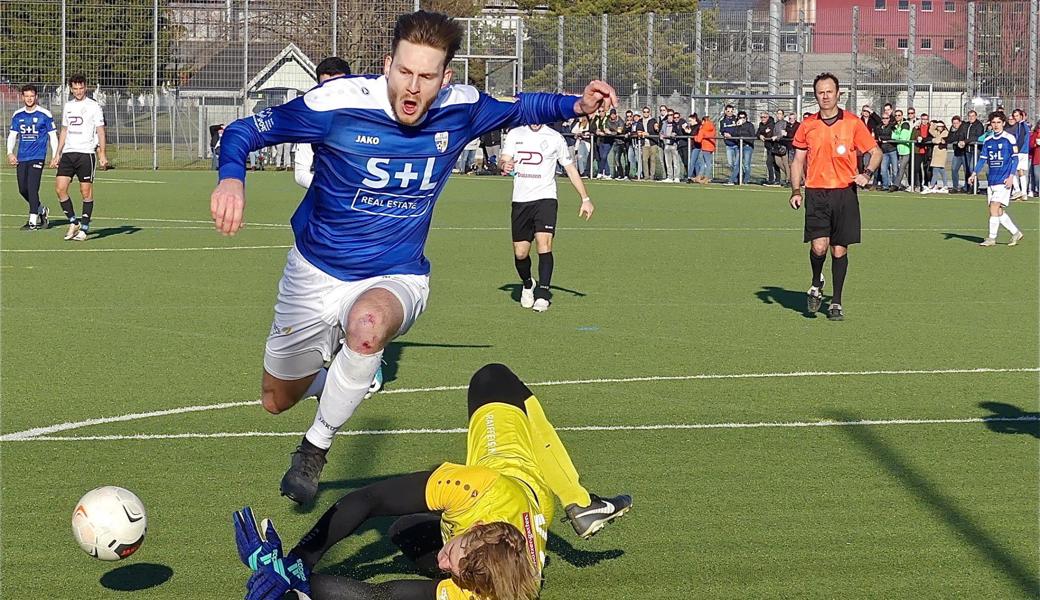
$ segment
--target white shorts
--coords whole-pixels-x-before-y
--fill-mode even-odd
[[[1017,157],[1018,158],[1017,171],[1029,171],[1029,158],[1028,154],[1018,154]]]
[[[385,289],[396,296],[404,309],[404,320],[395,337],[405,333],[425,309],[429,293],[429,277],[425,275],[389,275],[348,282],[330,276],[307,261],[294,246],[288,253],[286,265],[279,286],[274,318],[265,348],[264,367],[268,373],[282,380],[295,380],[314,374],[337,352],[344,342],[343,323],[353,304],[362,293],[373,288]]]
[[[1007,207],[1010,203],[1011,189],[1002,184],[992,184],[987,187],[987,202],[990,203],[995,202]]]

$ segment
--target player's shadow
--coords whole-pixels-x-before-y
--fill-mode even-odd
[[[569,540],[549,531],[547,543],[547,550],[554,555],[559,556],[562,560],[575,567],[582,568],[596,565],[606,560],[614,560],[624,555],[624,551],[620,549],[614,549],[599,551],[589,551],[574,547]]]
[[[142,230],[140,227],[129,225],[122,225],[122,226],[97,229],[92,229],[90,232],[90,239],[95,240],[105,238],[110,236],[123,234],[130,235],[138,232]]]
[[[950,232],[944,232],[942,235],[944,236],[944,240],[949,240],[953,239],[965,241],[973,243],[978,243],[982,242],[985,238],[979,236],[973,235]]]
[[[992,432],[1005,434],[1025,434],[1040,439],[1040,412],[1027,412],[1013,405],[997,402],[981,402],[978,406],[993,413],[984,417],[986,426]]]
[[[945,494],[939,486],[928,479],[927,474],[890,446],[868,426],[855,425],[836,428],[860,448],[916,498],[919,503],[940,520],[961,540],[972,547],[980,557],[990,565],[994,571],[1010,581],[1023,593],[1023,597],[1035,597],[1036,590],[1040,587],[1040,580],[1030,560],[1025,560],[1006,549],[1004,541],[984,529],[975,519],[972,513],[960,507],[955,499]],[[845,422],[863,421],[862,417],[837,411],[824,415],[834,421]]]
[[[520,302],[523,287],[522,283],[509,283],[501,286],[497,289],[508,293],[514,302]],[[562,292],[572,295],[574,297],[583,298],[587,296],[587,294],[580,291],[574,290],[553,285],[550,285],[550,290]]]
[[[317,495],[312,503],[304,505],[294,505],[294,511],[298,514],[308,514],[320,505],[324,506],[336,501],[345,493],[397,475],[363,475],[376,472],[375,458],[383,453],[380,448],[392,440],[390,435],[374,435],[354,436],[347,434],[338,435],[336,442],[328,457],[328,462],[323,473],[323,480],[319,483]],[[373,419],[365,422],[363,429],[367,431],[380,431],[390,428],[390,423],[384,419]],[[335,479],[336,475],[350,473],[357,476],[341,479]],[[322,503],[323,495],[334,492],[335,497]]]
[[[819,313],[808,313],[806,291],[791,290],[774,286],[763,286],[763,288],[755,293],[756,297],[765,304],[778,304],[785,308],[798,313],[804,317],[810,319],[817,318]],[[831,297],[825,294],[823,297],[823,305],[825,306],[830,302]]]
[[[135,563],[112,569],[100,577],[100,584],[107,589],[126,592],[139,591],[156,587],[171,579],[173,575],[173,570],[165,565],[150,563]]]
[[[396,380],[400,361],[407,348],[472,348],[476,349],[489,348],[494,346],[483,344],[457,344],[435,343],[412,342],[406,341],[394,341],[385,347],[382,359],[384,363],[383,370],[384,384],[392,382]]]

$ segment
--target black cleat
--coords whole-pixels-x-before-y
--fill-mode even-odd
[[[308,504],[313,501],[316,495],[321,472],[326,463],[325,453],[318,449],[305,448],[302,443],[292,454],[291,466],[281,480],[280,489],[281,495],[285,496],[299,504]]]
[[[40,208],[38,226],[41,229],[50,229],[49,213],[49,209],[45,206],[41,206]]]
[[[844,321],[844,313],[841,304],[832,303],[829,306],[827,319],[833,321]]]
[[[811,286],[807,293],[807,312],[810,314],[814,314],[819,311],[822,305],[823,297],[822,291],[824,287],[825,281],[821,276],[820,286]]]
[[[33,225],[31,222],[27,221],[26,222],[22,227],[21,225],[20,230],[23,231],[33,231],[39,229],[38,225]]]
[[[566,520],[570,522],[578,536],[587,540],[600,531],[606,524],[628,512],[632,505],[632,496],[624,495],[604,499],[594,494],[590,494],[591,504],[582,508],[574,503],[565,508]]]

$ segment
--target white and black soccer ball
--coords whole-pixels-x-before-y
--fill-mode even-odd
[[[74,537],[84,551],[94,557],[102,560],[113,561],[124,559],[138,550],[143,543],[147,524],[146,512],[142,502],[136,495],[126,489],[114,486],[103,486],[90,491],[79,500],[72,516],[72,528]]]

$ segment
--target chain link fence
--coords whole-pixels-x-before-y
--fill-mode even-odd
[[[617,88],[624,109],[661,104],[717,116],[728,97],[762,94],[793,96],[794,102],[748,98],[734,103],[750,111],[784,109],[815,110],[810,82],[821,71],[831,71],[841,78],[846,108],[889,102],[947,118],[973,107],[982,113],[1000,104],[1040,114],[1037,67],[1039,0],[865,0],[861,6],[807,11],[806,3],[770,1],[768,10],[731,11],[708,8],[694,13],[573,16],[485,16],[464,20],[463,48],[452,64],[457,77],[501,98],[522,91],[579,92],[591,78],[603,78]],[[396,15],[415,9],[415,0],[393,0],[379,3],[343,0],[0,0],[0,109],[8,116],[21,104],[17,88],[28,82],[40,88],[40,102],[58,116],[68,94],[64,83],[72,73],[85,73],[107,117],[110,159],[120,168],[179,168],[209,166],[210,127],[287,100],[315,84],[314,67],[325,56],[342,55],[357,73],[380,72]]]

